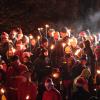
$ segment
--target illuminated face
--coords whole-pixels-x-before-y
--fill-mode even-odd
[[[6,36],[2,38],[2,41],[3,43],[8,41],[8,36],[7,38]]]
[[[31,41],[31,45],[34,46],[36,45],[36,43],[35,39],[32,39]]]
[[[14,52],[11,50],[9,50],[8,53],[9,56],[14,56]]]
[[[67,36],[67,33],[61,32],[60,33],[61,38],[63,38]]]
[[[10,34],[10,36],[12,39],[16,37],[17,32],[16,31],[12,31]]]
[[[17,40],[18,39],[19,40],[23,38],[23,34],[18,34]]]
[[[23,46],[22,44],[16,44],[16,50],[22,50]]]
[[[57,40],[60,38],[59,32],[55,32],[54,35],[54,39]]]
[[[84,65],[86,65],[87,61],[86,60],[82,60],[81,63]]]
[[[48,47],[49,43],[48,45],[48,42],[44,42],[43,45],[44,47]]]

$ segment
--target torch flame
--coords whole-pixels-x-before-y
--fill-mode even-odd
[[[26,97],[26,100],[29,100],[30,98],[30,96],[28,94]]]
[[[1,90],[0,90],[3,95],[5,92],[5,91],[2,87]]]
[[[100,74],[100,70],[97,70],[97,74]]]
[[[50,49],[51,47],[51,50],[53,50],[55,46],[53,45],[51,45]]]
[[[37,36],[37,39],[40,40],[40,36]]]
[[[62,43],[63,49],[65,47],[66,43]]]
[[[75,53],[76,57],[80,52],[80,49],[78,49]]]
[[[44,26],[47,28],[50,26],[47,24]]]

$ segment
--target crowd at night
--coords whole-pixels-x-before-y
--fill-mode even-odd
[[[45,25],[45,28],[37,28],[38,32],[37,36],[33,36],[35,35],[30,33],[29,35],[24,34],[22,29],[20,28],[15,28],[11,29],[10,33],[4,32],[1,33],[0,52],[0,92],[2,100],[99,100],[100,96],[100,35],[99,33],[93,34],[89,29],[84,31],[82,31],[78,34],[76,35],[72,34],[71,30],[66,27],[61,28],[60,32],[56,30],[48,25]]]
[[[100,100],[100,0],[18,0],[0,0],[0,59],[0,100]]]

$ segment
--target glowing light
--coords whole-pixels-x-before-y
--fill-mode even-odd
[[[5,92],[5,91],[2,87],[1,90],[0,90],[3,95]]]
[[[62,83],[62,81],[60,81],[60,86]]]
[[[50,49],[53,50],[55,46],[53,45],[51,45]]]
[[[62,43],[63,49],[65,47],[66,43]]]
[[[30,96],[28,94],[26,97],[26,100],[29,100],[30,98]]]
[[[59,78],[59,73],[53,73],[53,77],[55,78]]]
[[[37,36],[37,39],[40,40],[40,36]]]
[[[16,49],[12,48],[12,52],[15,53],[16,51]]]
[[[46,24],[45,27],[48,28],[50,26]]]
[[[40,28],[40,30],[43,30],[43,28]]]
[[[44,29],[42,28],[38,28],[38,31],[42,31]]]
[[[75,53],[75,55],[78,55],[79,54],[81,50],[79,48]]]
[[[70,38],[71,30],[72,29],[67,29],[67,31]]]
[[[59,69],[54,69],[52,75],[52,77],[56,79],[60,77],[60,73]]]
[[[66,54],[67,53],[71,53],[71,49],[68,45],[65,49]]]
[[[70,46],[72,41],[74,40],[70,39],[68,41],[68,45]]]
[[[97,91],[97,89],[94,89],[94,91]]]
[[[31,35],[30,34],[29,39],[32,39],[34,37]]]
[[[100,70],[97,70],[97,74],[100,74]]]
[[[40,29],[42,28],[38,28],[38,31],[42,30]]]

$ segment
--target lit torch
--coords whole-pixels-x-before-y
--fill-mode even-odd
[[[71,29],[67,29],[68,34],[69,38],[71,34]]]
[[[76,56],[78,56],[81,50],[79,48],[75,53]]]
[[[38,36],[37,36],[39,47],[40,45],[40,38],[42,37]]]
[[[62,43],[63,49],[65,47],[66,43]]]
[[[50,26],[46,24],[45,26],[46,28],[46,39],[47,37],[47,31],[49,30],[47,30],[49,27]]]
[[[52,44],[50,48],[52,50],[53,50],[55,46]]]
[[[4,94],[5,92],[4,88],[1,88],[0,90],[1,94]]]
[[[39,33],[42,38],[41,30],[42,32],[43,28],[38,28]]]
[[[100,74],[100,70],[97,70],[97,74]]]
[[[30,96],[28,94],[26,97],[26,100],[29,100],[30,98]]]

